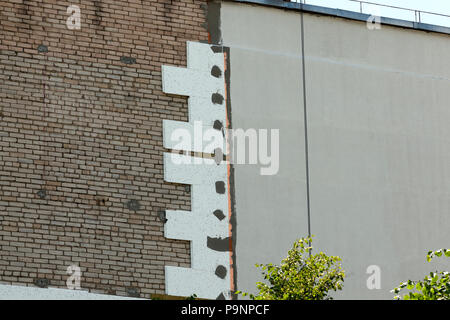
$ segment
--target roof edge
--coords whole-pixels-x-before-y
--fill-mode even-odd
[[[348,19],[366,22],[372,16],[369,14],[361,13],[347,10],[324,7],[314,5],[291,2],[276,0],[221,0],[223,1],[253,4],[274,7],[282,9],[292,10],[338,17]],[[380,23],[386,25],[411,29],[429,32],[432,32],[450,35],[450,28],[448,27],[405,20],[386,17],[380,17]]]

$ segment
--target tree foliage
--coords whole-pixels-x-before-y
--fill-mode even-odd
[[[342,289],[345,274],[341,267],[341,259],[336,256],[327,256],[323,251],[313,255],[311,246],[312,238],[302,238],[295,242],[292,249],[288,251],[288,257],[281,261],[281,265],[265,264],[266,265],[257,264],[256,267],[261,268],[266,282],[259,282],[255,285],[260,292],[256,295],[245,293],[238,291],[237,294],[247,295],[254,300],[327,300],[332,299],[329,295],[330,290],[338,291]]]
[[[425,280],[417,281],[413,281],[409,280],[400,284],[399,287],[393,289],[391,292],[398,294],[393,298],[400,301],[403,297],[403,300],[450,300],[450,273],[445,271],[440,272],[436,272],[432,272],[423,279]],[[435,251],[429,251],[427,255],[427,261],[430,262],[435,257],[450,257],[450,249],[442,249]],[[402,297],[400,295],[400,291],[404,290],[405,288],[412,291]]]

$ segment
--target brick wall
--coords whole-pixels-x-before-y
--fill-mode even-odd
[[[82,271],[81,286],[93,292],[127,295],[127,287],[136,287],[143,297],[164,293],[164,265],[189,267],[189,243],[165,239],[160,211],[166,209],[190,210],[190,192],[184,185],[169,184],[163,181],[162,119],[187,121],[187,98],[165,95],[161,90],[161,64],[186,66],[186,41],[208,41],[208,32],[204,29],[206,0],[104,0],[98,1],[9,0],[0,2],[0,283],[33,285],[37,278],[49,279],[51,286],[66,287],[68,265],[79,265]],[[68,5],[78,5],[81,9],[81,30],[68,30],[66,23]],[[130,200],[138,200],[139,210],[131,210],[128,205]],[[37,51],[40,45],[47,46],[48,53]]]

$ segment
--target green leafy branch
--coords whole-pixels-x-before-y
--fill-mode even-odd
[[[256,264],[256,267],[261,268],[266,282],[258,282],[256,285],[259,292],[257,295],[250,294],[239,291],[235,292],[244,296],[248,296],[253,300],[316,300],[333,299],[327,294],[331,290],[337,291],[342,289],[345,274],[341,267],[341,258],[334,256],[329,257],[322,252],[312,255],[312,237],[298,239],[294,244],[292,249],[288,251],[288,257],[282,260],[280,265],[268,264]]]
[[[391,291],[397,295],[393,299],[401,300],[400,292],[405,289],[410,290],[414,290],[403,296],[403,300],[450,300],[450,275],[448,271],[435,272],[432,272],[421,281],[415,281],[409,280],[400,284],[399,287],[395,288]],[[434,251],[429,251],[427,255],[427,261],[430,262],[435,257],[450,257],[450,249],[441,249]]]

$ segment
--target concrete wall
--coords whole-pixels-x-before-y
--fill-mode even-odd
[[[311,201],[311,233],[315,235],[314,247],[329,254],[341,256],[347,275],[342,292],[335,294],[335,298],[368,299],[390,299],[394,296],[389,291],[403,280],[420,278],[430,271],[449,268],[445,261],[425,263],[425,255],[428,250],[449,246],[450,204],[450,113],[450,62],[446,58],[450,49],[450,35],[412,30],[383,25],[381,30],[368,30],[364,22],[323,15],[304,14],[305,37],[306,89]],[[307,235],[306,180],[301,47],[301,16],[299,11],[229,2],[221,2],[221,29],[224,45],[230,47],[232,120],[234,128],[253,128],[280,129],[280,169],[276,176],[261,176],[257,165],[235,165],[235,178],[237,231],[236,238],[237,290],[254,291],[256,281],[261,280],[254,263],[277,263],[284,257],[295,239]],[[369,290],[366,285],[367,267],[378,265],[381,271],[381,289]]]

